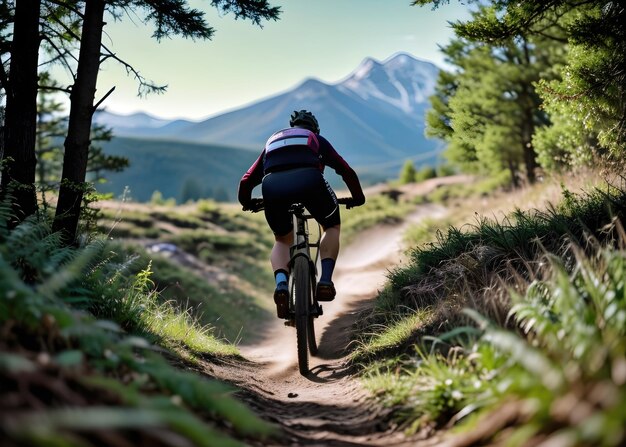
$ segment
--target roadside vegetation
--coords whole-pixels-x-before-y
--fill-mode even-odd
[[[450,216],[430,241],[424,235],[432,235],[437,222],[426,222],[427,231],[414,231],[409,239],[423,241],[409,251],[407,264],[390,272],[387,287],[379,296],[375,308],[360,317],[359,333],[363,334],[351,359],[364,367],[364,384],[396,413],[408,431],[425,431],[453,426],[464,431],[461,445],[484,444],[505,440],[512,445],[526,445],[549,439],[567,445],[620,445],[625,441],[626,351],[624,277],[626,235],[622,225],[626,211],[626,183],[621,179],[574,193],[562,186],[561,201],[538,208],[517,209],[498,219],[475,215],[473,221],[449,226]]]
[[[238,207],[204,200],[177,206],[101,201],[90,204],[83,227],[92,229],[78,248],[65,246],[59,234],[53,232],[44,214],[31,217],[9,231],[12,213],[9,204],[4,204],[1,215],[1,287],[7,294],[0,307],[0,327],[3,335],[0,350],[0,372],[4,386],[0,398],[11,403],[0,427],[3,439],[15,444],[42,445],[79,445],[116,444],[132,438],[135,445],[171,445],[168,436],[181,437],[196,445],[235,445],[247,440],[258,442],[275,432],[229,395],[235,390],[186,370],[207,360],[213,362],[241,359],[235,344],[258,331],[273,314],[271,303],[272,277],[267,260],[273,240],[261,214],[242,213]],[[354,233],[382,222],[396,223],[411,206],[400,207],[387,196],[372,197],[370,208],[343,213],[355,222]]]
[[[367,206],[354,208],[349,210],[342,209],[341,213],[342,220],[341,231],[342,242],[349,243],[361,232],[376,225],[383,224],[396,224],[402,221],[403,217],[407,215],[414,207],[407,203],[403,202],[400,203],[388,196],[381,194],[367,197]]]
[[[230,387],[186,370],[185,365],[206,358],[238,357],[237,349],[216,337],[212,328],[199,323],[189,310],[172,301],[164,300],[154,287],[152,265],[134,256],[122,257],[114,244],[98,237],[80,248],[64,247],[59,234],[51,232],[49,222],[27,219],[11,231],[7,229],[11,214],[10,204],[3,203],[0,209],[0,284],[4,296],[0,303],[0,372],[2,387],[0,394],[4,413],[0,429],[4,445],[126,445],[132,438],[132,445],[166,446],[189,442],[195,445],[243,445],[238,439],[259,439],[270,435],[273,430],[232,397]]]
[[[98,230],[112,238],[116,261],[129,256],[138,258],[129,271],[136,273],[141,266],[151,262],[152,280],[162,299],[186,308],[200,324],[207,324],[215,328],[217,334],[235,342],[254,335],[270,317],[273,311],[269,297],[273,289],[273,277],[268,261],[272,237],[260,215],[245,215],[235,207],[203,200],[180,206],[153,206],[133,203],[105,202],[99,204]]]

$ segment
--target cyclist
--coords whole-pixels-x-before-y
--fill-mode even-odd
[[[264,149],[258,158],[243,176],[239,185],[238,198],[244,210],[254,210],[260,199],[251,199],[252,189],[262,183],[262,193],[266,219],[275,236],[275,242],[271,254],[271,262],[276,282],[274,296],[278,318],[288,318],[288,283],[290,254],[289,249],[293,241],[292,221],[288,210],[292,203],[302,203],[323,229],[320,245],[321,275],[317,285],[316,294],[317,301],[332,301],[336,293],[332,279],[332,275],[339,250],[340,216],[336,195],[323,176],[324,166],[332,167],[346,184],[352,196],[346,208],[363,205],[365,198],[357,174],[336,151],[328,140],[321,136],[318,121],[310,111],[300,110],[293,113],[290,118],[290,127],[276,132],[268,139]]]

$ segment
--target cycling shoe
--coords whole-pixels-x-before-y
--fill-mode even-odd
[[[288,283],[283,281],[283,282],[278,283],[274,292],[274,300],[277,307],[277,317],[283,319],[288,318],[288,310],[289,292]]]
[[[331,301],[335,299],[336,291],[334,285],[332,281],[321,281],[317,283],[316,293],[316,297],[317,301]]]

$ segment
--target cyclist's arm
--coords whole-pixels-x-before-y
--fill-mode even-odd
[[[251,202],[251,198],[253,189],[262,182],[263,174],[263,162],[264,150],[257,159],[240,180],[238,191],[238,199],[242,206],[247,207]]]
[[[320,148],[322,155],[322,160],[324,164],[334,169],[337,174],[341,176],[349,190],[353,199],[355,206],[361,205],[365,203],[365,197],[358,177],[356,173],[343,158],[339,155],[330,142],[319,135],[320,144]]]

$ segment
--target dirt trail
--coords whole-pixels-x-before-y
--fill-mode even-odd
[[[410,441],[389,422],[387,410],[377,408],[347,368],[346,361],[351,328],[358,310],[370,305],[384,282],[387,269],[400,262],[402,255],[401,243],[402,235],[408,225],[426,217],[436,217],[445,214],[445,208],[433,204],[420,206],[402,224],[381,226],[365,231],[350,245],[342,248],[334,276],[338,295],[334,302],[324,303],[324,315],[316,321],[316,331],[319,347],[319,355],[310,359],[310,374],[305,378],[298,373],[294,328],[284,326],[278,319],[256,344],[239,347],[247,362],[234,364],[206,365],[210,375],[235,384],[242,390],[239,394],[261,417],[278,425],[286,435],[266,445],[372,446],[383,445],[416,445],[416,438]],[[432,439],[422,445],[434,445]]]

